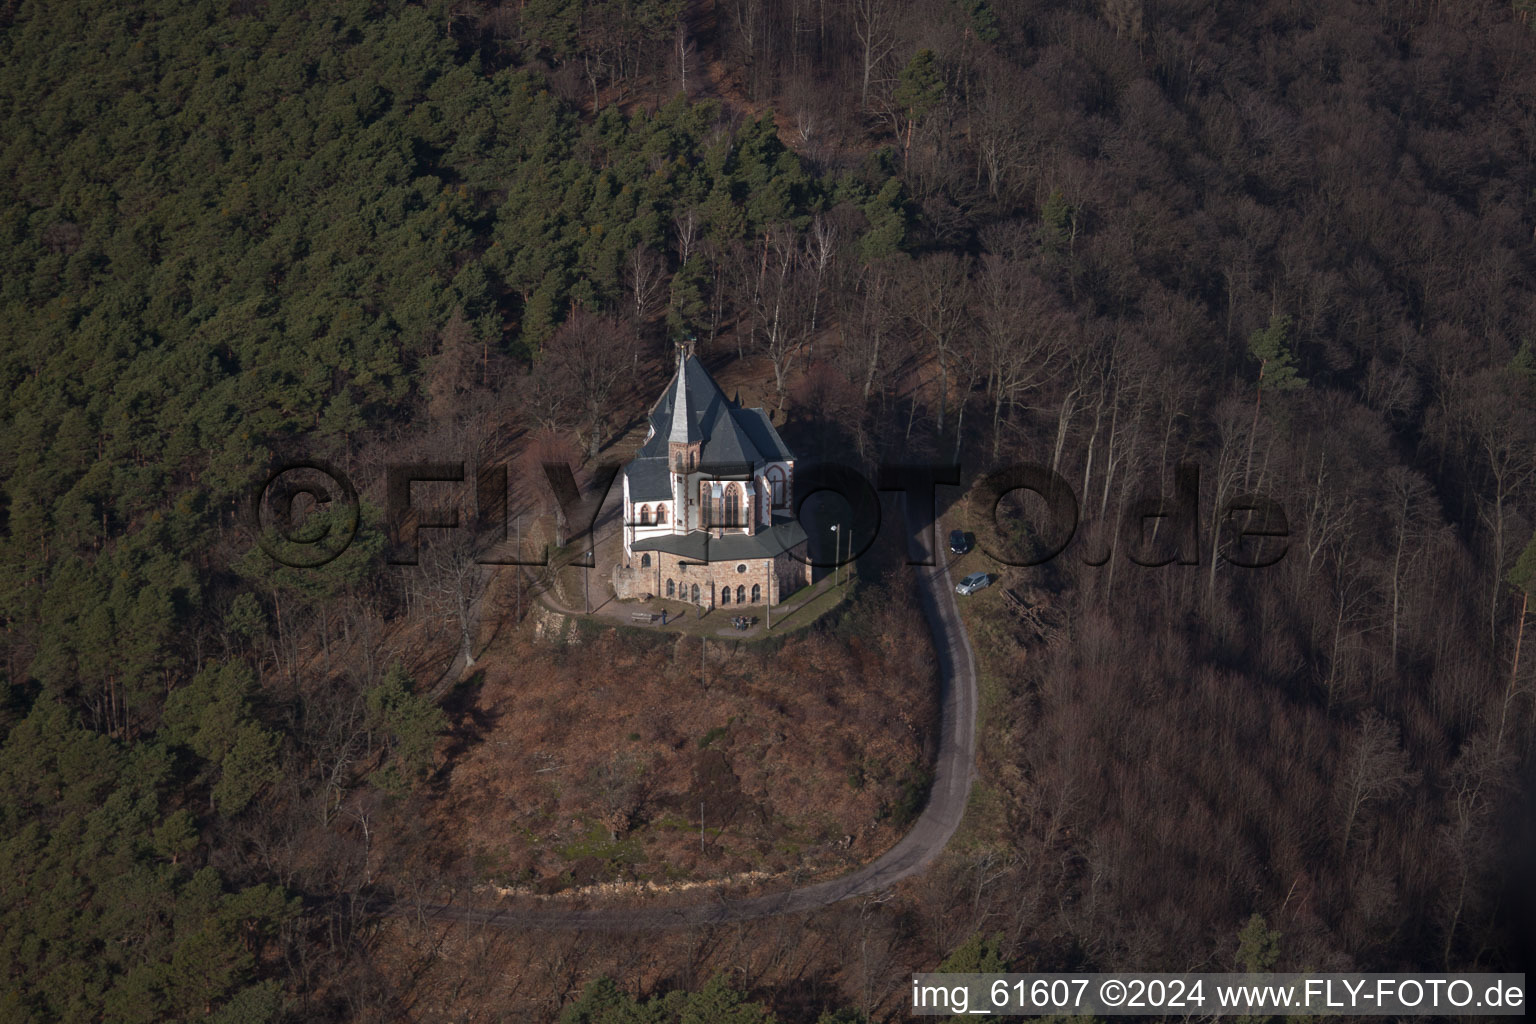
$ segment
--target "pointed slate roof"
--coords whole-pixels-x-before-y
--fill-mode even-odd
[[[788,460],[793,458],[762,409],[744,409],[727,397],[696,356],[686,355],[680,361],[678,371],[651,413],[653,434],[637,455],[637,459],[654,457],[667,458],[668,444],[676,441],[702,441],[700,461],[703,466]]]
[[[763,410],[741,408],[738,401],[729,400],[696,356],[682,354],[674,377],[650,413],[652,434],[625,470],[632,500],[643,501],[669,500],[672,496],[668,457],[670,443],[701,442],[700,468],[706,471],[748,467],[768,461],[789,461],[794,458]]]
[[[670,391],[670,423],[668,434],[668,443],[691,443],[703,439],[695,419],[690,414],[688,396],[686,365],[688,357],[680,349],[678,365]]]

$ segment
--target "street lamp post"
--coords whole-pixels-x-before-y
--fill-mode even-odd
[[[834,582],[833,586],[836,587],[839,581],[839,571],[842,567],[841,562],[841,552],[842,548],[841,539],[842,535],[841,524],[832,524],[831,529],[834,534]],[[851,537],[850,539],[850,552],[851,550]]]
[[[836,588],[839,567],[838,564],[838,558],[840,551],[840,524],[833,524],[830,529],[834,534],[834,580],[833,587]]]

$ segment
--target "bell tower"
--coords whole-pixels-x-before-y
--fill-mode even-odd
[[[689,406],[687,382],[687,360],[691,353],[691,343],[678,345],[678,361],[672,396],[670,432],[668,438],[668,462],[671,474],[674,505],[677,512],[674,518],[674,532],[687,532],[698,525],[697,503],[691,499],[688,477],[697,471],[702,449],[702,435],[694,422],[695,411]]]

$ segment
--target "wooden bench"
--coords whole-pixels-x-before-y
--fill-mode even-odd
[[[637,611],[630,614],[633,622],[649,624],[655,621],[656,617],[653,613]]]

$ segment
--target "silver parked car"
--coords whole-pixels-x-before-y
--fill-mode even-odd
[[[963,595],[968,595],[987,587],[992,582],[988,573],[976,572],[965,577],[956,587],[956,593]]]

